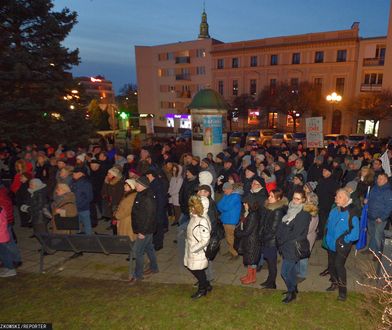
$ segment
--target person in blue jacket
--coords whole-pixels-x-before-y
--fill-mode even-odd
[[[368,223],[369,249],[370,249],[379,255],[382,250],[382,242],[384,234],[384,230],[388,221],[388,219],[392,212],[392,192],[390,184],[388,182],[388,176],[384,173],[380,173],[377,178],[376,183],[370,191],[369,196],[367,201],[368,205]]]
[[[332,284],[326,291],[332,291],[339,290],[338,300],[345,301],[347,297],[347,283],[345,263],[354,242],[358,240],[359,236],[359,217],[360,211],[352,204],[352,200],[348,191],[344,189],[339,189],[336,194],[335,199],[336,207],[333,208],[329,214],[326,229],[326,241],[325,241],[328,251],[328,268],[331,278]]]
[[[92,185],[87,176],[87,171],[85,167],[76,167],[73,171],[73,179],[71,185],[71,190],[75,195],[78,214],[79,219],[79,223],[83,225],[85,235],[92,235],[92,229],[90,213],[90,204],[93,199],[93,194]]]
[[[234,248],[234,230],[240,219],[241,209],[242,208],[241,195],[233,190],[235,189],[232,184],[228,182],[225,182],[222,188],[224,195],[220,201],[218,202],[217,207],[221,215],[220,219],[223,224],[225,232],[226,240],[229,248],[230,258],[233,260],[238,258],[238,252]]]

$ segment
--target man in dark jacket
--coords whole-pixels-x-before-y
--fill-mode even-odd
[[[101,166],[100,162],[97,160],[92,160],[89,165],[90,167],[90,180],[92,185],[93,195],[93,200],[91,204],[91,211],[90,209],[91,214],[92,226],[95,227],[98,223],[98,219],[102,217],[102,197],[101,193],[103,184],[105,179],[105,174],[104,170]]]
[[[149,180],[144,175],[136,180],[136,190],[137,192],[133,206],[131,215],[132,221],[132,228],[137,237],[133,249],[136,260],[135,269],[132,277],[130,280],[130,284],[134,284],[143,279],[143,275],[150,275],[159,271],[153,244],[153,235],[156,229],[156,217],[157,203],[156,198],[152,190],[149,188],[150,184]],[[150,268],[143,273],[144,261],[144,254],[146,253],[150,262]]]
[[[333,176],[332,177],[333,169],[328,165],[324,165],[322,174],[323,176],[319,181],[315,193],[317,194],[319,202],[319,214],[318,235],[318,239],[322,239],[324,232],[325,227],[328,217],[329,213],[334,202],[335,194],[339,187],[339,184]]]
[[[314,163],[309,167],[307,179],[308,182],[318,182],[322,177],[322,173],[323,169],[322,166],[324,162],[324,157],[321,155],[320,155],[316,157]]]
[[[150,183],[149,189],[151,189],[154,194],[156,198],[156,203],[157,207],[156,212],[156,231],[153,236],[153,242],[155,250],[157,251],[163,248],[164,234],[164,221],[166,216],[167,218],[166,211],[166,206],[168,202],[167,194],[168,194],[167,190],[165,191],[163,180],[159,177],[156,171],[150,168],[145,174]]]
[[[71,185],[71,191],[75,194],[77,210],[78,211],[79,223],[83,224],[84,232],[85,234],[90,235],[92,234],[92,227],[90,215],[90,204],[93,199],[93,195],[92,186],[90,182],[87,177],[87,172],[85,167],[76,167],[73,171],[73,179]]]
[[[370,191],[367,203],[368,203],[368,224],[369,244],[369,248],[376,253],[380,253],[382,242],[384,235],[384,230],[388,221],[389,217],[392,213],[392,192],[390,184],[388,182],[388,176],[384,173],[379,173],[377,178],[376,183]]]

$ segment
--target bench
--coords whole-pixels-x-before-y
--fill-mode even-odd
[[[45,254],[54,255],[57,251],[72,252],[76,255],[80,255],[83,253],[101,253],[106,255],[115,254],[125,254],[129,255],[129,274],[132,274],[132,248],[133,244],[128,236],[93,235],[76,234],[70,235],[43,233],[36,233],[35,235],[41,245],[40,254],[40,261],[39,270],[42,274],[44,270],[44,260]]]

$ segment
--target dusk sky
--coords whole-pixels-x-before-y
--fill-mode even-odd
[[[116,92],[126,83],[136,83],[134,45],[154,45],[197,39],[203,4],[202,0],[69,0],[54,0],[56,10],[67,7],[78,12],[78,22],[64,44],[71,49],[80,48],[81,64],[73,69],[74,76],[94,76],[100,74],[113,82]],[[349,29],[354,21],[360,21],[360,36],[369,37],[386,35],[390,0],[243,0],[205,0],[211,37],[226,42],[256,39],[278,36],[345,29]]]

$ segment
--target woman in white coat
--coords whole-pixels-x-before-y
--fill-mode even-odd
[[[179,201],[179,192],[181,188],[183,182],[182,173],[182,168],[181,166],[177,164],[173,164],[172,172],[172,176],[170,180],[169,188],[168,192],[169,196],[169,204],[173,205],[175,220],[172,225],[178,225],[178,221],[181,214],[181,211]]]
[[[210,238],[211,226],[210,221],[207,214],[209,206],[208,198],[203,196],[193,196],[189,199],[190,221],[187,227],[186,243],[185,248],[184,264],[196,278],[198,281],[198,291],[191,296],[192,299],[197,299],[207,294],[207,292],[213,290],[210,284],[207,280],[205,271],[208,266],[208,260],[205,255],[205,249],[209,243]]]

